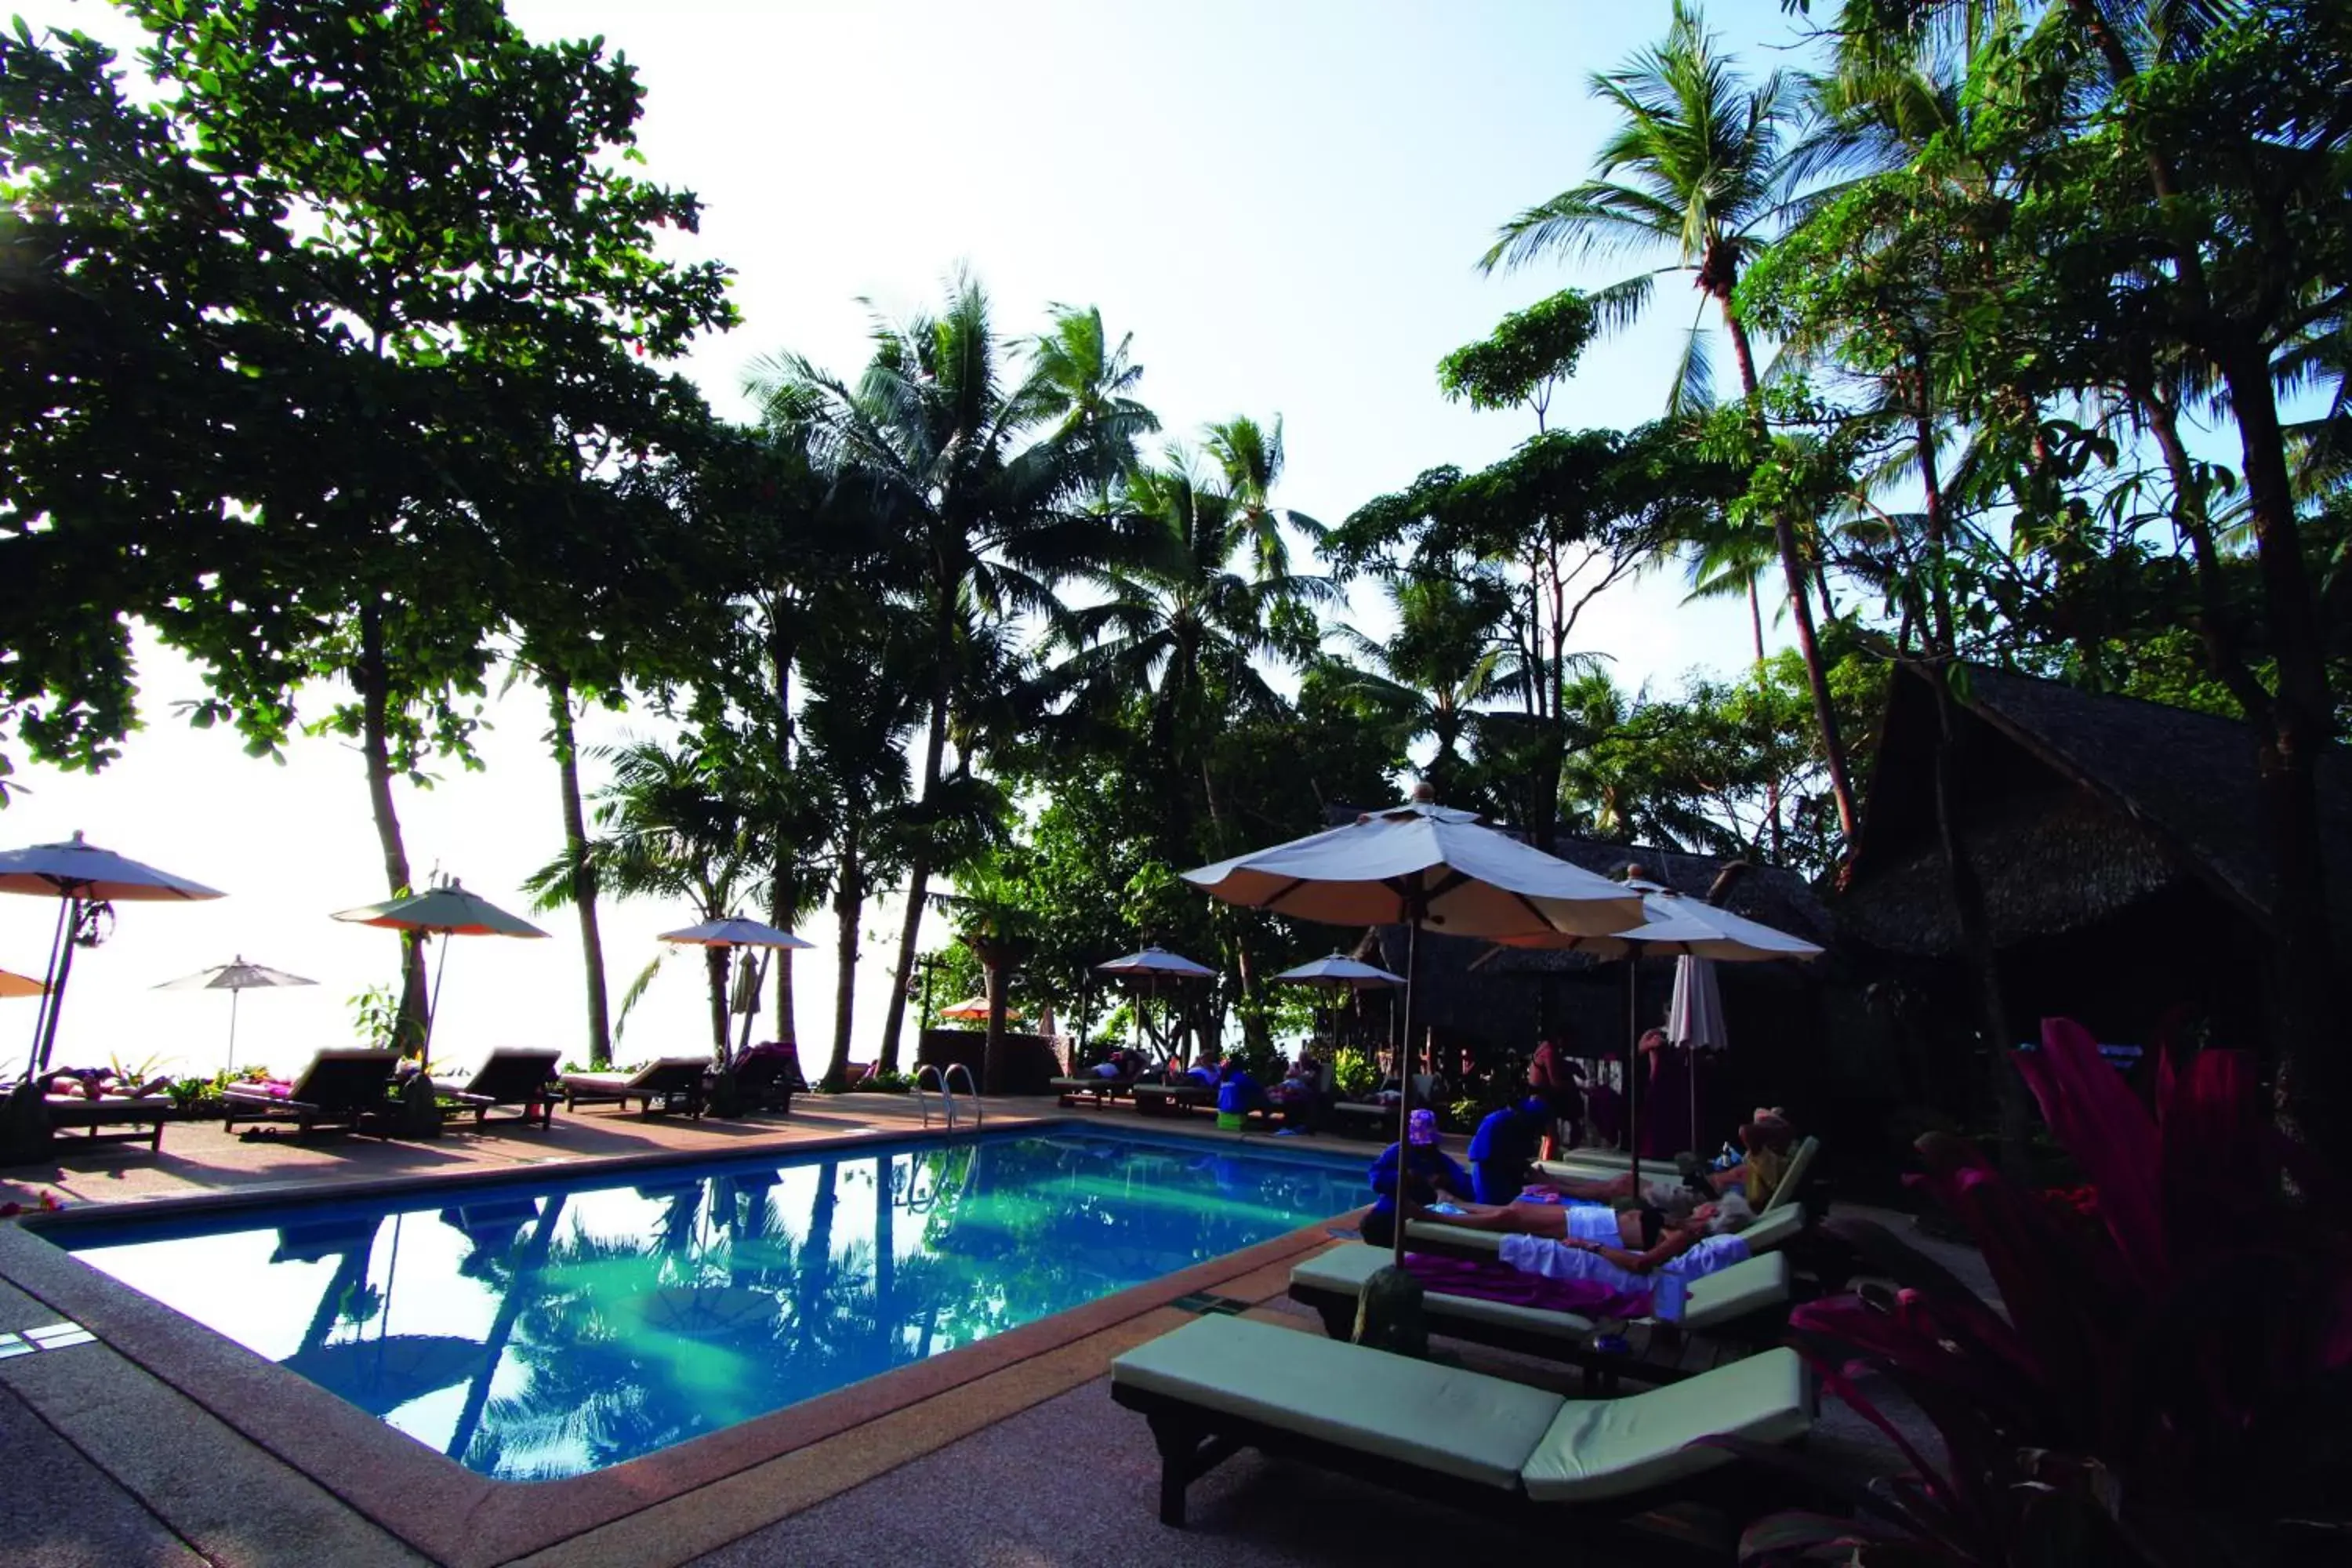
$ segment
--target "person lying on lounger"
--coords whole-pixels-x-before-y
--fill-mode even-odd
[[[1614,1210],[1597,1206],[1518,1203],[1500,1205],[1465,1205],[1461,1214],[1438,1216],[1452,1226],[1529,1236],[1559,1241],[1571,1250],[1591,1253],[1613,1266],[1633,1273],[1647,1273],[1714,1237],[1735,1235],[1753,1221],[1756,1212],[1736,1192],[1677,1215],[1649,1205]]]
[[[1759,1208],[1769,1200],[1788,1171],[1792,1130],[1784,1120],[1775,1123],[1750,1122],[1742,1125],[1738,1135],[1747,1156],[1738,1163],[1723,1169],[1698,1169],[1674,1180],[1644,1180],[1637,1189],[1631,1171],[1604,1178],[1566,1178],[1554,1184],[1570,1198],[1590,1203],[1607,1203],[1637,1198],[1647,1204],[1672,1210],[1684,1210],[1711,1195],[1739,1193],[1750,1207]]]

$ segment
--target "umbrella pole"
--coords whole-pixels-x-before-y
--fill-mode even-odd
[[[1638,950],[1629,950],[1627,960],[1627,1004],[1628,1046],[1626,1088],[1627,1113],[1633,1195],[1638,1199],[1642,1193],[1639,1146],[1640,1124],[1638,1079],[1639,1074],[1638,973]]]
[[[55,952],[55,973],[46,1007],[34,1071],[36,1076],[47,1070],[73,959],[74,939],[84,905],[80,898],[77,895],[66,900],[69,916],[60,930],[63,940]]]
[[[234,1075],[234,1059],[239,1003],[241,995],[241,988],[231,988],[231,1017],[227,1046],[226,1070]]]
[[[1402,1009],[1405,1033],[1398,1044],[1394,1058],[1400,1068],[1397,1198],[1392,1227],[1391,1267],[1402,1269],[1407,1227],[1407,1201],[1410,1123],[1413,1081],[1408,1045],[1412,1020],[1414,991],[1418,970],[1418,919],[1408,919],[1406,980]]]
[[[418,1056],[420,1063],[429,1062],[429,1047],[438,1013],[438,996],[445,970],[450,933],[443,932],[438,934],[444,945],[436,959],[434,981],[425,1025],[424,1039],[420,1044]]]
[[[35,1024],[26,1063],[26,1077],[37,1074],[39,1056],[57,984],[57,969],[68,926],[67,911],[72,900],[61,897],[58,916],[50,952],[43,973],[44,986],[35,1017]]]

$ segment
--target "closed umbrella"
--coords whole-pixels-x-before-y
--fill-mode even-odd
[[[1600,935],[1641,922],[1640,900],[1620,886],[1486,826],[1475,814],[1439,806],[1424,785],[1414,799],[1392,809],[1360,816],[1353,823],[1184,873],[1185,879],[1229,902],[1320,922],[1360,926],[1402,923],[1408,931],[1398,1142],[1405,1140],[1412,1095],[1409,1059],[1419,932],[1423,928],[1471,937]],[[1401,1268],[1406,1226],[1395,1225],[1394,1258]]]
[[[226,964],[218,965],[154,987],[160,990],[226,990],[232,997],[227,1047],[227,1068],[233,1072],[239,997],[244,990],[308,986],[317,984],[310,979],[247,962],[239,955]]]
[[[1697,1067],[1700,1052],[1726,1049],[1727,1043],[1720,992],[1713,961],[1685,953],[1676,959],[1675,982],[1667,1019],[1668,1040],[1688,1052],[1689,1109],[1693,1152],[1699,1150],[1698,1097],[1696,1090]]]
[[[69,974],[74,946],[88,910],[118,902],[201,900],[225,896],[217,890],[92,846],[77,831],[68,841],[0,852],[0,891],[58,899],[60,907],[50,958],[43,981],[47,992],[36,1022],[35,1045],[30,1056],[28,1077],[47,1069]]]
[[[420,894],[414,894],[335,913],[333,919],[386,929],[415,931],[445,937],[458,935],[492,935],[544,940],[550,934],[463,889],[456,879]],[[418,1048],[420,1057],[427,1056],[432,1031],[437,1019],[438,995],[447,953],[446,945],[436,959],[425,1038]]]

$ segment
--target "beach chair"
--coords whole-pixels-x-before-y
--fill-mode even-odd
[[[158,1152],[164,1122],[176,1114],[173,1100],[162,1095],[109,1095],[96,1097],[50,1097],[42,1102],[51,1133],[80,1132],[71,1142],[76,1145],[142,1142]]]
[[[1129,1093],[1138,1111],[1147,1114],[1179,1114],[1191,1110],[1203,1108],[1214,1110],[1220,1085],[1191,1082],[1176,1085],[1147,1080],[1135,1082],[1130,1086]]]
[[[735,1068],[737,1089],[747,1109],[789,1114],[794,1092],[806,1092],[806,1085],[794,1051],[756,1050],[738,1059]]]
[[[321,1128],[364,1131],[369,1121],[389,1121],[394,1109],[389,1097],[400,1053],[390,1049],[342,1047],[320,1050],[283,1097],[274,1096],[264,1084],[235,1083],[226,1088],[224,1131],[232,1131],[240,1122],[254,1124],[293,1123],[301,1136]]]
[[[1111,1364],[1113,1400],[1147,1416],[1162,1463],[1159,1519],[1181,1529],[1190,1484],[1243,1447],[1299,1460],[1486,1514],[1513,1514],[1537,1528],[1554,1531],[1580,1515],[1628,1515],[1709,1494],[1760,1502],[1754,1474],[1725,1448],[1693,1446],[1706,1436],[1732,1436],[1760,1443],[1791,1443],[1810,1431],[1816,1405],[1812,1381],[1794,1351],[1779,1348],[1658,1389],[1612,1401],[1572,1400],[1524,1384],[1237,1317],[1207,1315],[1121,1355]]]
[[[582,1105],[619,1104],[625,1110],[633,1100],[638,1102],[640,1116],[677,1112],[698,1121],[704,1110],[704,1077],[709,1065],[707,1058],[659,1058],[629,1074],[616,1072],[564,1074],[559,1081],[568,1113]]]
[[[1495,1259],[1500,1254],[1500,1232],[1451,1226],[1430,1220],[1413,1220],[1407,1223],[1406,1237],[1411,1250],[1440,1256],[1481,1259]],[[1804,1234],[1807,1221],[1803,1207],[1793,1203],[1767,1211],[1738,1234],[1753,1256],[1782,1248]]]
[[[491,1110],[512,1108],[526,1126],[535,1121],[543,1128],[551,1127],[560,1053],[554,1049],[501,1048],[493,1050],[463,1089],[441,1090],[474,1111],[477,1126],[485,1124]]]
[[[1056,1092],[1058,1106],[1074,1108],[1083,1098],[1097,1108],[1125,1097],[1129,1097],[1152,1069],[1147,1068],[1136,1075],[1107,1078],[1087,1074],[1055,1077],[1048,1080],[1048,1087]]]
[[[1791,1291],[1789,1258],[1778,1251],[1756,1256],[1690,1281],[1683,1316],[1674,1323],[1643,1319],[1643,1342],[1639,1352],[1596,1352],[1591,1343],[1601,1324],[1584,1315],[1428,1289],[1423,1298],[1430,1333],[1576,1364],[1586,1371],[1588,1390],[1612,1388],[1620,1374],[1652,1384],[1673,1382],[1704,1371],[1727,1355],[1702,1356],[1687,1335],[1706,1334],[1707,1350],[1743,1354],[1777,1342],[1785,1329]],[[1318,1312],[1331,1339],[1351,1339],[1363,1283],[1391,1259],[1390,1248],[1347,1242],[1327,1249],[1293,1267],[1288,1296]]]
[[[1625,1173],[1630,1164],[1629,1157],[1618,1151],[1574,1151],[1561,1160],[1536,1162],[1535,1168],[1540,1178],[1554,1182],[1568,1180],[1604,1180]],[[1763,1206],[1763,1213],[1795,1203],[1820,1152],[1820,1140],[1809,1134],[1795,1145],[1782,1180]],[[1673,1162],[1643,1161],[1645,1181],[1654,1169],[1658,1179],[1671,1179],[1678,1170]]]
[[[1338,1131],[1351,1135],[1379,1137],[1384,1142],[1392,1141],[1398,1120],[1397,1107],[1392,1103],[1342,1101],[1330,1107],[1332,1123]],[[1413,1102],[1416,1107],[1432,1106],[1436,1085],[1435,1074],[1423,1073],[1413,1076]]]

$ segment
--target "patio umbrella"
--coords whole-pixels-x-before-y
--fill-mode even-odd
[[[414,894],[335,913],[333,919],[386,929],[442,936],[487,935],[542,939],[550,934],[464,889],[456,879],[421,894]],[[426,1019],[425,1038],[419,1046],[419,1057],[425,1057],[437,1016],[439,993],[447,952],[446,944],[436,961]]]
[[[1438,806],[1425,785],[1398,808],[1361,815],[1353,823],[1184,873],[1184,879],[1229,902],[1326,923],[1362,926],[1400,923],[1408,931],[1400,1071],[1399,1143],[1404,1141],[1412,1101],[1411,1046],[1419,931],[1424,927],[1450,934],[1491,938],[1522,934],[1568,937],[1622,930],[1643,918],[1639,900],[1621,886],[1487,827],[1475,814]],[[1402,1267],[1405,1225],[1395,1225],[1395,1266]]]
[[[227,1048],[227,1068],[234,1071],[234,1054],[239,997],[245,989],[309,986],[317,984],[311,980],[244,961],[239,954],[227,964],[217,965],[180,979],[162,984],[153,988],[161,990],[227,990],[232,996]]]
[[[940,1018],[961,1021],[985,1020],[989,1013],[989,1000],[984,994],[973,996],[950,1006],[940,1009],[938,1015]],[[1018,1010],[1008,1007],[1005,1015],[1008,1020],[1021,1020],[1023,1016]]]
[[[731,951],[737,948],[809,949],[815,945],[779,928],[740,917],[729,917],[707,921],[682,930],[659,934],[658,940],[680,945],[697,945]],[[731,1009],[744,1015],[743,1041],[747,1049],[752,1014],[756,1013],[757,990],[762,976],[754,971],[749,1006],[738,1005]]]
[[[1146,995],[1155,998],[1163,984],[1211,979],[1215,975],[1213,970],[1153,944],[1138,952],[1095,965],[1095,970],[1142,988]],[[1139,1009],[1138,1017],[1139,1027],[1141,1016]]]
[[[35,1045],[28,1059],[28,1076],[46,1070],[60,1014],[77,939],[87,910],[117,902],[210,900],[225,896],[217,890],[92,846],[77,831],[69,841],[0,852],[0,891],[58,899],[60,909],[49,962],[43,979],[47,991],[36,1023]]]
[[[9,971],[0,970],[0,999],[47,995],[48,988],[44,982]]]
[[[1685,1048],[1689,1057],[1689,1121],[1694,1153],[1699,1149],[1698,1123],[1697,1064],[1701,1051],[1724,1049],[1728,1044],[1714,961],[1685,953],[1676,958],[1675,983],[1667,1017],[1668,1041]]]
[[[1284,972],[1272,977],[1276,982],[1318,986],[1338,993],[1342,990],[1356,993],[1403,984],[1403,977],[1377,967],[1335,953]],[[1335,1016],[1332,1032],[1334,1047],[1338,1040]]]
[[[1729,910],[1653,883],[1632,879],[1624,885],[1640,890],[1644,916],[1643,923],[1606,936],[1590,939],[1504,938],[1503,945],[1553,948],[1573,946],[1602,957],[1623,957],[1628,963],[1628,1046],[1626,1091],[1633,1152],[1631,1168],[1638,1184],[1640,1170],[1636,1042],[1640,1035],[1633,964],[1640,957],[1673,955],[1683,961],[1762,962],[1779,959],[1810,959],[1822,952],[1818,945],[1740,916]],[[1695,1071],[1691,1080],[1694,1144],[1696,1139]],[[1716,995],[1717,1028],[1720,1029],[1720,994]]]

